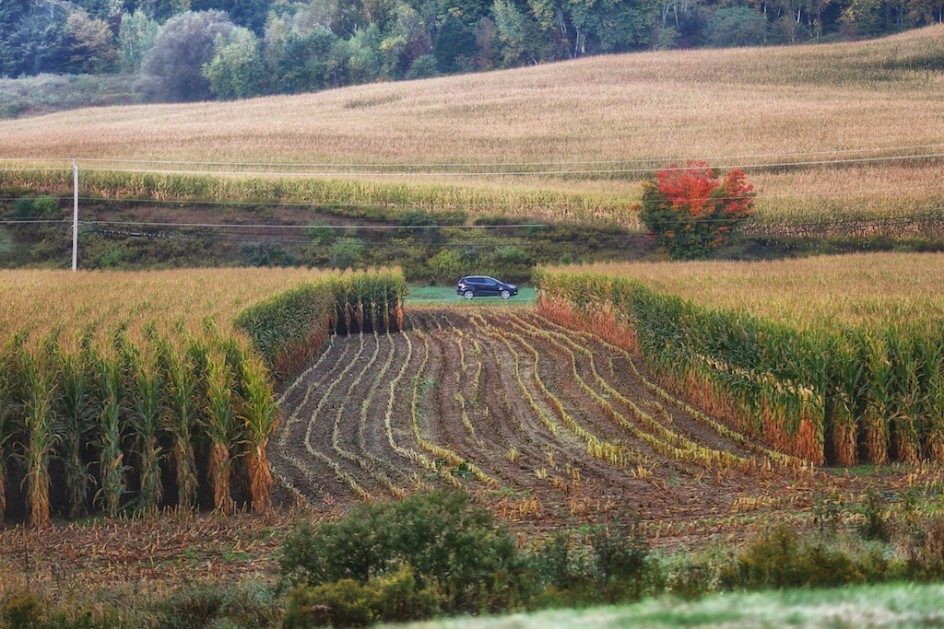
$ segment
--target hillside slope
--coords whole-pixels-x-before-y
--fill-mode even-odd
[[[716,166],[744,166],[757,187],[759,215],[767,220],[805,220],[825,212],[879,213],[924,211],[939,205],[939,191],[927,186],[940,172],[944,125],[938,105],[944,98],[944,25],[869,42],[775,48],[655,52],[592,58],[524,69],[409,82],[367,85],[299,96],[271,97],[236,102],[99,108],[0,123],[0,155],[11,158],[99,158],[107,161],[84,163],[85,168],[185,172],[222,171],[245,175],[277,173],[327,178],[365,179],[412,190],[437,185],[454,189],[457,203],[470,196],[466,189],[485,191],[484,203],[508,190],[552,189],[610,201],[610,217],[622,222],[627,203],[614,201],[638,196],[638,181],[655,168],[688,159],[706,159]]]

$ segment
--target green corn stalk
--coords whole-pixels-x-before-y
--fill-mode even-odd
[[[920,441],[922,458],[932,458],[937,459],[944,445],[943,441],[941,413],[942,407],[941,370],[944,360],[942,342],[937,334],[927,328],[924,322],[910,322],[907,331],[917,367],[914,382],[916,388],[914,412],[917,422],[916,428]]]
[[[900,327],[890,327],[886,331],[886,347],[888,351],[888,359],[893,371],[894,391],[891,412],[889,416],[892,421],[893,433],[897,459],[902,462],[913,464],[918,463],[920,454],[920,438],[918,434],[919,419],[917,415],[920,404],[920,388],[919,384],[921,364],[915,354],[911,337],[904,333]]]
[[[271,506],[271,493],[272,477],[266,454],[266,446],[269,439],[274,433],[278,424],[278,409],[266,369],[262,362],[254,358],[250,358],[241,364],[241,385],[242,397],[239,416],[248,446],[247,464],[250,481],[250,489],[254,512],[261,513],[268,511]]]
[[[91,485],[94,479],[90,474],[84,458],[84,450],[94,429],[95,421],[101,413],[97,410],[92,381],[94,376],[90,366],[93,357],[90,349],[83,349],[79,354],[60,354],[59,361],[61,372],[61,394],[59,398],[59,420],[56,431],[60,446],[59,455],[64,465],[64,480],[70,518],[77,519],[84,515]]]
[[[928,444],[928,455],[934,461],[940,463],[944,462],[944,340],[926,331],[921,338],[920,350],[926,367],[925,394],[923,398],[924,404],[923,415],[926,424],[923,431],[926,436]]]
[[[121,363],[118,358],[103,356],[97,362],[96,369],[99,380],[98,387],[101,409],[96,444],[99,450],[99,463],[100,487],[96,497],[107,516],[115,517],[121,506],[121,500],[126,492],[125,475],[128,469],[125,463],[122,441],[121,420],[122,416]]]
[[[192,508],[196,502],[198,484],[195,459],[192,442],[194,424],[198,409],[195,403],[197,388],[196,375],[187,358],[181,358],[165,340],[158,339],[158,355],[167,397],[165,423],[172,440],[171,453],[174,461],[178,494],[178,505],[186,510]]]
[[[880,465],[888,462],[889,452],[891,417],[893,402],[895,373],[889,359],[884,336],[870,332],[866,340],[868,351],[868,371],[870,375],[867,387],[867,402],[864,415],[863,425],[869,462]]]
[[[138,508],[147,512],[156,511],[163,496],[163,488],[160,466],[163,450],[160,444],[162,419],[165,412],[164,381],[156,358],[135,357],[130,366],[130,374],[133,391],[131,410],[128,422],[139,464],[140,487],[137,502]]]
[[[42,354],[37,357],[26,351],[22,359],[22,369],[24,390],[22,402],[24,411],[23,422],[24,445],[23,459],[25,470],[25,481],[30,525],[36,527],[47,525],[50,519],[49,484],[50,485],[49,464],[56,442],[56,436],[54,431],[55,415],[56,374],[52,366],[48,365],[46,356]]]
[[[235,425],[234,396],[234,380],[225,356],[210,357],[207,366],[207,402],[203,415],[204,431],[210,442],[209,478],[213,491],[215,508],[224,513],[231,513],[234,509],[234,502],[230,495],[230,482],[232,467],[232,451],[238,436]]]
[[[352,294],[355,303],[354,310],[359,332],[364,333],[365,313],[365,303],[369,297],[370,281],[370,276],[365,273],[355,273],[352,278],[353,289]]]
[[[22,423],[19,400],[23,381],[22,372],[22,359],[25,354],[24,346],[29,334],[23,329],[8,335],[0,349],[0,518],[5,514],[7,501],[6,484],[9,464],[15,446],[19,443],[16,439],[18,426]]]

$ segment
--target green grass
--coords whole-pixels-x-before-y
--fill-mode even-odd
[[[406,306],[442,304],[459,304],[476,305],[502,303],[506,303],[510,305],[534,304],[536,300],[536,288],[529,286],[520,286],[518,295],[511,298],[506,302],[497,297],[478,297],[472,300],[465,300],[458,296],[454,285],[446,286],[414,286],[409,286],[409,293],[405,301]]]
[[[464,618],[406,625],[415,629],[465,629],[469,627],[496,629],[521,629],[555,627],[684,627],[711,626],[778,627],[784,626],[819,627],[858,627],[867,626],[898,627],[940,626],[944,621],[944,585],[896,584],[811,590],[791,590],[750,593],[716,594],[697,601],[683,601],[670,597],[661,597],[626,606],[612,606],[574,610],[557,610],[490,618]]]
[[[42,74],[31,77],[0,79],[0,119],[42,115],[49,113],[86,107],[95,107],[132,104],[137,101],[132,87],[136,77],[129,75],[58,75]]]

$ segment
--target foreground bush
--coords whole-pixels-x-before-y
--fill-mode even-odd
[[[413,569],[408,566],[403,566],[394,573],[370,579],[364,584],[350,578],[315,586],[300,586],[293,590],[288,599],[287,610],[283,623],[284,629],[293,629],[326,624],[338,627],[365,626],[375,622],[401,622],[432,617],[438,609],[441,597],[432,585],[419,590]]]
[[[470,503],[468,494],[440,490],[427,494],[416,494],[401,502],[363,505],[341,521],[315,527],[305,526],[287,538],[279,563],[289,582],[304,586],[336,586],[297,594],[292,600],[309,603],[317,592],[327,601],[343,602],[353,589],[339,582],[346,580],[371,588],[371,597],[383,597],[384,582],[375,580],[405,569],[412,571],[418,592],[434,587],[442,612],[460,612],[499,611],[517,606],[526,593],[524,568],[513,537],[496,523],[491,513]],[[287,613],[291,616],[298,611],[290,606]]]
[[[782,525],[764,532],[746,546],[733,562],[721,569],[720,582],[724,589],[815,588],[865,583],[879,583],[903,576],[901,562],[891,562],[879,547],[865,548],[854,554],[838,545],[835,539],[804,539],[792,528]]]

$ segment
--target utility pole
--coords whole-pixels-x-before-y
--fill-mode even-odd
[[[78,179],[79,169],[74,159],[72,165],[73,169],[74,197],[73,228],[72,270],[74,273],[77,269],[78,237],[78,210],[79,206],[78,201]]]

